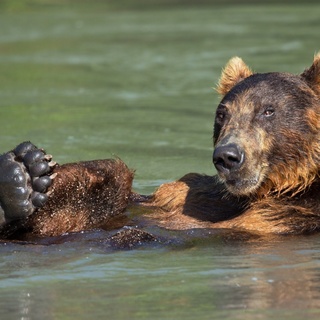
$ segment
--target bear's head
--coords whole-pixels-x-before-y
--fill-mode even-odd
[[[289,192],[295,194],[303,190],[310,185],[319,174],[320,164],[320,53],[314,59],[312,66],[300,75],[295,75],[287,73],[253,73],[243,60],[237,57],[231,59],[223,70],[217,90],[223,97],[216,111],[214,130],[214,146],[213,161],[220,177],[231,194],[249,196],[253,195],[262,196],[271,193],[280,195]]]

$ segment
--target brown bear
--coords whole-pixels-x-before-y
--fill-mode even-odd
[[[133,224],[141,230],[134,233],[121,229],[122,239],[145,237],[143,227],[152,225],[178,230],[197,228],[229,228],[261,234],[299,234],[317,232],[320,227],[320,53],[314,57],[313,64],[300,75],[276,72],[266,73],[255,73],[238,57],[231,59],[223,70],[217,90],[223,98],[217,108],[214,127],[214,143],[213,162],[218,172],[217,177],[190,173],[174,182],[161,185],[151,196],[145,196],[134,193],[131,188],[134,173],[119,159],[100,160],[61,165],[55,164],[49,155],[29,142],[22,143],[12,151],[0,156],[0,211],[2,218],[1,237],[13,239],[27,235],[42,236],[56,236],[64,233],[99,228],[110,230]]]

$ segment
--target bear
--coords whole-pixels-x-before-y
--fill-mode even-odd
[[[214,149],[212,159],[218,175],[210,176],[191,172],[174,182],[162,184],[152,195],[141,195],[132,191],[133,172],[119,159],[97,160],[59,165],[52,160],[52,156],[29,142],[25,142],[0,157],[0,212],[1,218],[0,239],[24,239],[30,237],[53,237],[69,232],[76,232],[98,228],[117,231],[111,239],[122,246],[131,241],[155,240],[153,236],[146,230],[148,226],[156,226],[169,230],[187,230],[196,228],[237,230],[259,235],[308,234],[320,231],[320,53],[314,56],[313,64],[300,75],[280,72],[254,73],[239,56],[232,58],[222,71],[216,91],[223,97],[216,110],[213,133]]]

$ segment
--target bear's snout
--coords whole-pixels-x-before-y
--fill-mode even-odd
[[[233,143],[230,143],[230,144],[218,146],[215,149],[213,153],[213,162],[215,166],[219,173],[222,173],[227,174],[234,170],[235,170],[239,169],[242,165],[244,161],[244,152],[240,147]]]

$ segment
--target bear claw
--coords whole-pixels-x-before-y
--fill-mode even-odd
[[[12,151],[4,154],[0,156],[0,223],[9,222],[16,220],[25,218],[30,215],[39,208],[43,207],[49,197],[47,191],[56,175],[52,171],[56,164],[52,159],[52,155],[47,155],[44,150],[38,148],[30,142],[23,142]]]

